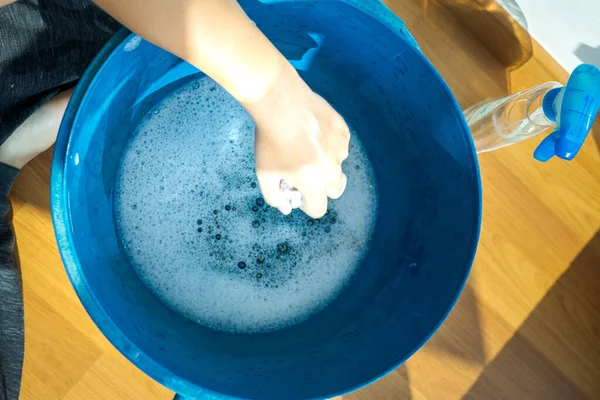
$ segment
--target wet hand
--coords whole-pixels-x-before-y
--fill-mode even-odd
[[[293,70],[285,74],[261,102],[249,110],[256,123],[255,154],[257,175],[263,195],[268,204],[279,209],[283,214],[289,214],[301,195],[301,210],[314,219],[323,216],[327,210],[328,199],[338,199],[346,188],[346,177],[342,170],[342,163],[348,156],[350,134],[348,126],[340,115],[321,97],[312,91]]]

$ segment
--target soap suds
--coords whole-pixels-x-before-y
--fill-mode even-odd
[[[350,156],[343,166],[349,182],[346,191],[339,200],[331,201],[328,214],[320,220],[313,220],[297,210],[287,217],[265,204],[258,187],[254,170],[254,123],[240,105],[209,78],[202,78],[183,87],[160,103],[145,117],[128,145],[120,167],[115,196],[115,218],[122,247],[141,279],[161,301],[188,319],[216,330],[243,333],[253,333],[277,330],[303,321],[330,304],[354,275],[368,249],[377,214],[377,192],[371,165],[356,135],[352,135]]]

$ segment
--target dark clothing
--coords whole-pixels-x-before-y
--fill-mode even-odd
[[[119,28],[120,25],[88,0],[21,0],[0,8],[0,144],[34,111],[42,104],[62,90],[74,85],[91,61],[101,48]]]
[[[14,254],[14,237],[11,224],[8,218],[9,209],[8,196],[13,182],[19,171],[0,163],[0,400],[14,400],[18,399],[23,359],[23,310],[21,276],[18,264]]]
[[[0,146],[13,131],[39,107],[59,92],[74,85],[98,51],[119,28],[119,24],[87,0],[21,0],[0,9]],[[8,216],[10,209],[7,197],[18,170],[0,164],[0,400],[18,400],[24,350],[22,286],[19,266],[14,253],[15,239]]]

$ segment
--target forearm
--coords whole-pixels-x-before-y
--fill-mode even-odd
[[[130,29],[155,44],[186,60],[214,79],[247,108],[262,99],[274,86],[282,74],[289,74],[292,68],[287,61],[247,16],[235,0],[93,0],[102,8]]]
[[[0,0],[0,7],[2,7],[9,4],[13,3],[18,0]]]

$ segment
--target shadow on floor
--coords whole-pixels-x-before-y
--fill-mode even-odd
[[[443,76],[453,92],[461,107],[465,109],[481,101],[511,93],[511,74],[526,63],[533,57],[533,45],[532,40],[526,28],[527,22],[515,0],[414,0],[407,2],[396,0],[385,0],[400,17],[406,19],[407,27],[419,42],[424,53]],[[463,74],[466,68],[469,72],[472,80],[465,81]],[[421,10],[415,13],[415,7]]]
[[[574,52],[575,55],[584,63],[592,64],[600,68],[600,46],[595,48],[584,43],[580,43]]]
[[[515,0],[436,0],[450,12],[460,25],[485,47],[509,72],[514,70],[525,64],[533,55],[531,38],[527,30],[527,22],[520,8]]]
[[[512,338],[486,368],[464,398],[469,399],[538,399],[551,400],[600,398],[600,231],[598,231],[566,271],[553,286],[521,326]]]
[[[466,286],[460,296],[458,301],[449,316],[438,331],[425,346],[430,351],[448,354],[454,357],[475,365],[484,366],[486,358],[486,353],[483,340],[478,302],[475,292],[470,286]]]
[[[331,400],[412,400],[413,396],[410,389],[410,383],[408,369],[404,366],[402,366],[373,384],[361,390]]]
[[[471,286],[466,286],[458,301],[450,315],[441,327],[420,351],[427,351],[442,355],[450,355],[453,359],[459,359],[470,364],[480,367],[485,366],[486,355],[481,328],[480,317],[477,298]],[[333,400],[410,400],[415,397],[412,393],[408,366],[403,365],[391,373],[374,383],[358,391],[346,395]],[[447,359],[443,356],[439,359]]]

